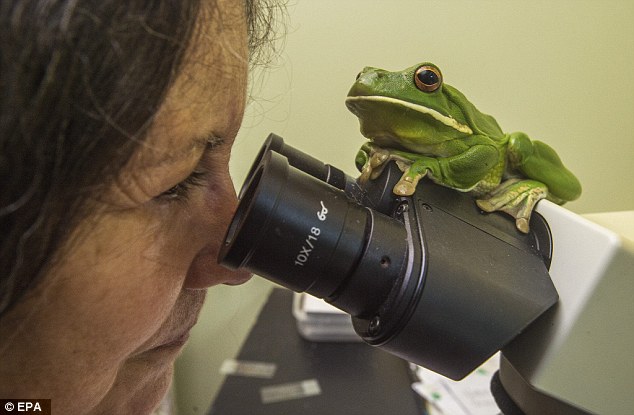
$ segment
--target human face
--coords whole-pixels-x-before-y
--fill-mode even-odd
[[[74,242],[37,287],[7,315],[0,333],[3,342],[0,346],[0,389],[11,397],[52,399],[52,413],[75,414],[148,414],[159,402],[170,383],[174,360],[183,345],[203,303],[206,287],[223,283],[236,284],[247,280],[248,274],[228,272],[217,265],[216,258],[227,225],[235,208],[236,198],[228,170],[230,149],[242,118],[245,98],[247,49],[245,20],[241,2],[218,0],[212,10],[202,10],[192,44],[186,55],[183,70],[170,90],[150,129],[146,140],[109,190],[96,199],[96,211],[80,224],[72,238]],[[7,327],[18,328],[8,333]]]

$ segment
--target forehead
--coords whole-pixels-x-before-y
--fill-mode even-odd
[[[225,139],[234,138],[240,124],[244,108],[246,91],[247,59],[246,25],[242,3],[229,0],[220,0],[216,2],[204,2],[189,45],[185,53],[180,72],[170,88],[148,131],[147,138],[135,158],[146,164],[154,164],[158,161],[186,155],[206,145],[208,138],[219,137]],[[214,3],[213,7],[206,3]]]

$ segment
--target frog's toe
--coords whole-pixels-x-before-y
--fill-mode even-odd
[[[539,200],[546,198],[548,193],[547,188],[543,183],[531,180],[522,180],[503,184],[500,188],[493,191],[488,199],[477,200],[476,203],[479,208],[486,212],[500,211],[508,214],[515,218],[516,226],[518,230],[524,233],[528,233],[530,217],[535,206]]]
[[[372,154],[368,161],[369,168],[371,169],[369,176],[370,179],[373,180],[380,176],[390,158],[390,154],[387,150],[376,148]]]
[[[372,170],[369,163],[366,163],[363,167],[361,171],[361,173],[357,180],[362,185],[367,183],[371,176],[372,172]]]
[[[390,155],[389,151],[380,148],[376,148],[373,152],[369,160],[369,162],[373,169],[378,167],[384,164],[389,159]]]
[[[364,184],[380,175],[383,170],[387,160],[389,159],[389,152],[373,146],[371,155],[365,158],[364,164],[361,169],[361,174],[358,179],[359,183]],[[361,158],[357,154],[357,159],[361,162]],[[364,151],[361,149],[360,153]]]
[[[516,227],[520,232],[524,233],[528,233],[530,229],[529,222],[530,224],[530,217],[533,209],[537,201],[527,200],[522,202],[518,202],[518,206],[507,206],[499,210],[510,215],[515,218]]]
[[[410,196],[415,192],[416,186],[409,182],[408,181],[401,180],[394,186],[393,191],[394,195],[402,196]]]
[[[382,164],[381,164],[376,167],[372,168],[372,172],[370,176],[370,179],[373,180],[377,178],[381,175],[388,163],[384,163]]]
[[[491,201],[490,199],[479,199],[477,200],[476,201],[476,205],[482,210],[489,213],[496,211],[497,209]]]
[[[418,173],[414,171],[410,168],[403,174],[401,178],[393,188],[393,193],[400,196],[410,196],[414,193],[419,182],[425,175],[425,173]]]
[[[530,230],[529,225],[529,218],[525,218],[521,217],[523,218],[517,218],[516,221],[516,228],[522,232],[527,234]]]

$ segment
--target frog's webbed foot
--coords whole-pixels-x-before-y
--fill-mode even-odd
[[[538,181],[533,180],[511,179],[506,181],[489,193],[488,198],[476,200],[478,207],[486,212],[501,211],[507,213],[515,218],[517,229],[524,233],[529,233],[529,222],[531,214],[535,206],[538,201],[547,197],[548,193],[548,189],[546,185]]]

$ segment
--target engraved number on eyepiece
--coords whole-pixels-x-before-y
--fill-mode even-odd
[[[296,256],[294,264],[298,266],[304,266],[308,260],[310,256],[321,233],[321,228],[313,226],[310,230],[305,239],[304,243],[301,248],[299,252]],[[321,210],[317,210],[317,216],[318,220],[324,222],[327,218],[328,210],[325,205],[323,201],[320,201],[321,206]]]

